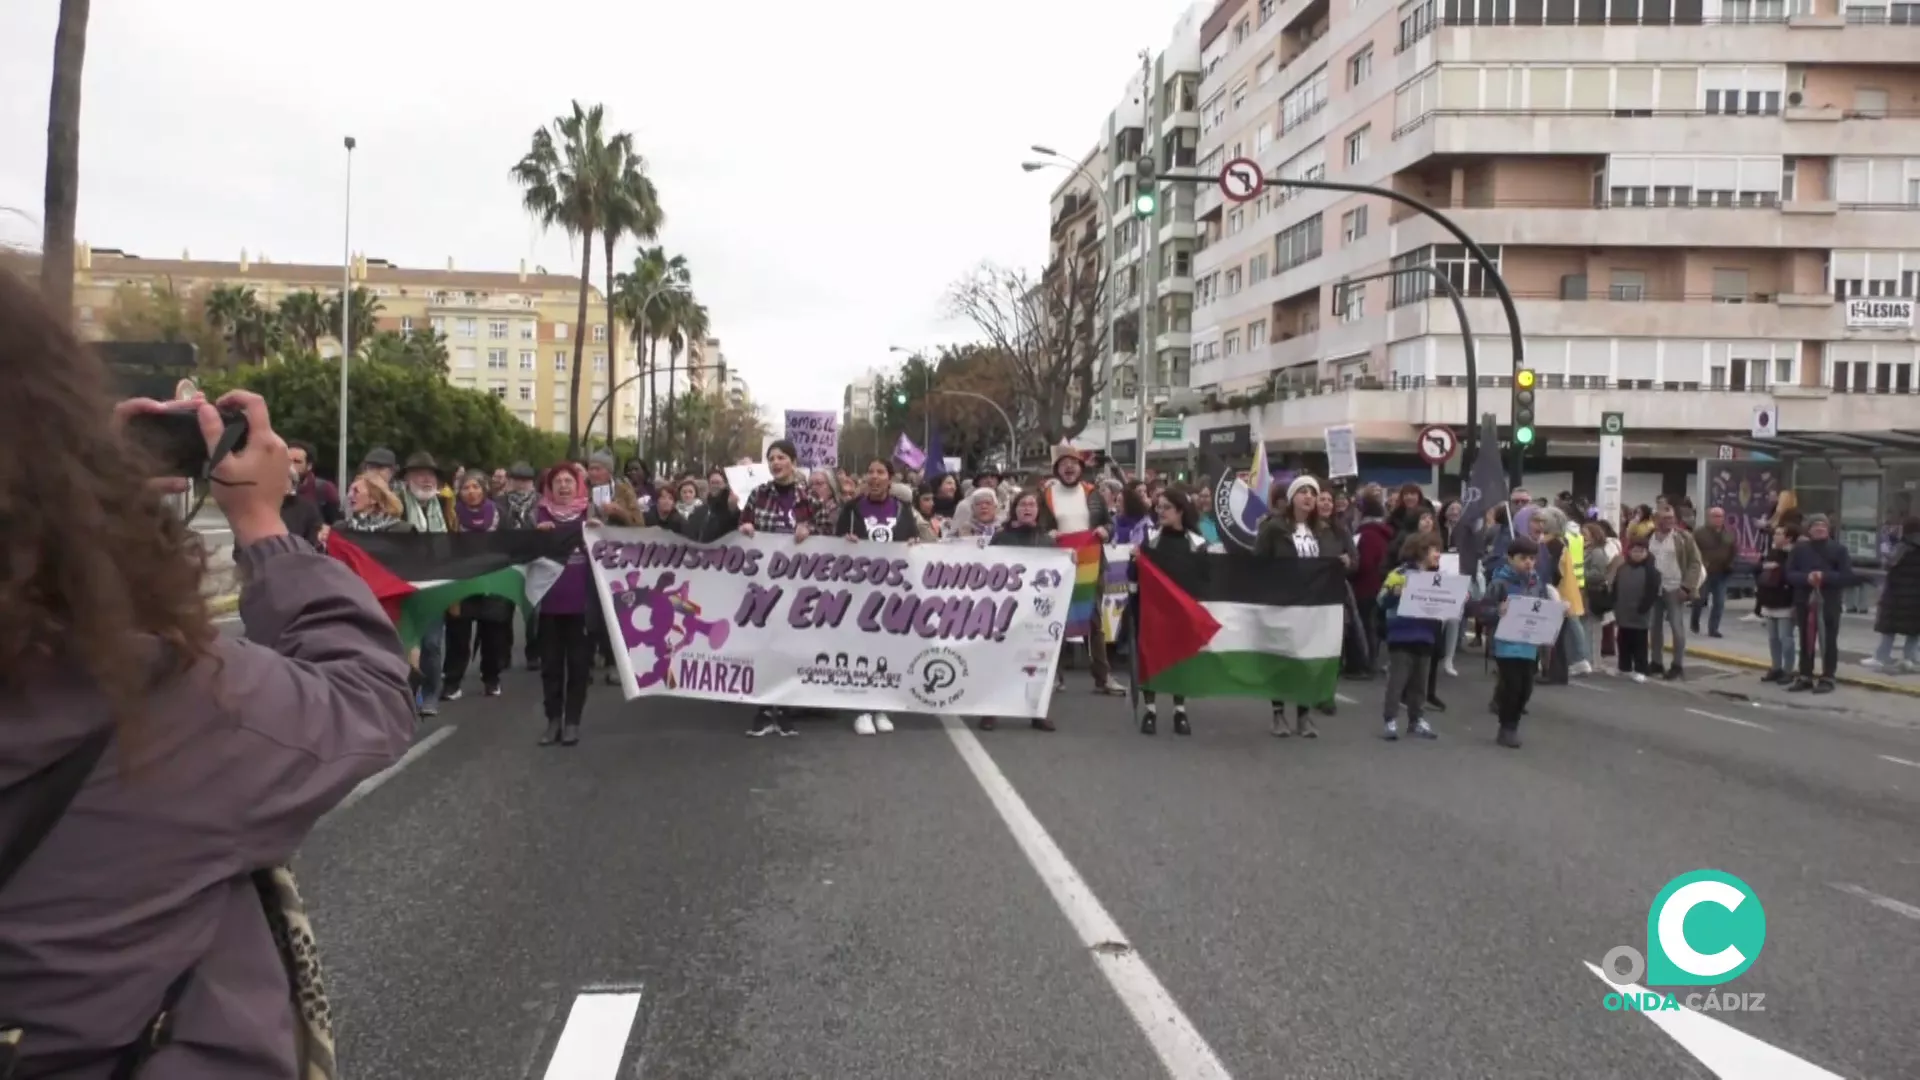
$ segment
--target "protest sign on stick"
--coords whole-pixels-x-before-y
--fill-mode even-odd
[[[820,468],[834,469],[838,467],[838,413],[831,411],[803,410],[788,409],[785,414],[785,437],[795,445],[799,465],[807,469]]]

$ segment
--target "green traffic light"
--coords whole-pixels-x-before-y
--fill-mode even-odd
[[[1142,217],[1147,217],[1154,214],[1157,206],[1157,196],[1151,192],[1141,192],[1136,196],[1134,204],[1136,215]]]
[[[1534,429],[1530,426],[1522,426],[1517,429],[1514,437],[1516,442],[1523,446],[1529,445],[1534,441],[1535,433]]]
[[[908,398],[904,392],[900,392],[895,394],[895,400],[897,404],[903,405],[907,404]]]

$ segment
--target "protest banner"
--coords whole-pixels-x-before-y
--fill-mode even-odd
[[[1495,632],[1495,639],[1549,647],[1555,644],[1568,607],[1560,600],[1523,597],[1513,597],[1507,603],[1507,609],[1498,622]]]
[[[799,410],[790,409],[785,411],[785,438],[794,444],[800,465],[805,468],[837,469],[838,413],[831,411]]]
[[[724,474],[732,493],[739,502],[744,504],[754,489],[772,480],[772,475],[768,466],[763,462],[754,462],[724,468]]]
[[[590,561],[600,602],[614,636],[616,660],[627,698],[675,696],[761,705],[1017,717],[1044,717],[1050,699],[1072,584],[1072,552],[1048,548],[976,548],[967,544],[852,544],[824,537],[797,544],[791,536],[729,536],[713,544],[697,544],[665,530],[598,527],[589,533]]]

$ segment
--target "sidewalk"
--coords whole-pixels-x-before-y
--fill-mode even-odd
[[[1771,667],[1765,625],[1750,615],[1751,608],[1743,603],[1739,615],[1731,602],[1721,624],[1722,638],[1709,638],[1704,631],[1706,612],[1702,613],[1702,634],[1688,634],[1687,656],[1705,661],[1763,670]],[[1859,661],[1873,654],[1880,637],[1872,631],[1873,621],[1871,615],[1844,615],[1842,619],[1839,638],[1840,663],[1836,680],[1844,684],[1920,697],[1920,674],[1899,675],[1862,667]],[[1899,643],[1896,639],[1895,659],[1900,656]]]

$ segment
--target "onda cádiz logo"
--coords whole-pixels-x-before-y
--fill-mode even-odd
[[[1616,946],[1603,957],[1600,974],[1618,989],[1602,999],[1608,1011],[1664,1011],[1685,1008],[1701,1011],[1764,1011],[1764,993],[1688,992],[1684,999],[1647,990],[1640,983],[1644,974],[1647,987],[1717,987],[1743,974],[1758,959],[1766,937],[1766,913],[1754,890],[1741,879],[1720,870],[1702,869],[1680,875],[1667,883],[1655,897],[1647,918],[1647,946],[1644,954],[1628,945]]]

